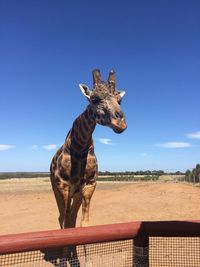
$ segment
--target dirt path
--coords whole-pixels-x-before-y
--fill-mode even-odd
[[[104,183],[99,183],[91,203],[91,225],[125,222],[136,220],[169,220],[200,219],[200,187],[196,187],[188,184],[168,183],[147,183],[129,184],[120,183],[116,184]],[[57,220],[58,214],[54,198],[48,179],[15,179],[11,180],[0,181],[0,205],[1,209],[0,216],[0,234],[14,233],[54,229],[58,229],[58,224]],[[78,226],[80,219],[79,213]]]

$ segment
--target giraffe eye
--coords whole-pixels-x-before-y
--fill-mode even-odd
[[[121,97],[118,101],[118,104],[121,105],[122,99]]]
[[[91,99],[92,104],[98,104],[100,102],[100,98],[96,96],[93,96]]]

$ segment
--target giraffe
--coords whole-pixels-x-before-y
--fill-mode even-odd
[[[116,77],[114,71],[110,71],[107,82],[102,81],[100,71],[96,69],[92,71],[93,77],[93,89],[91,90],[84,84],[79,84],[81,91],[89,102],[89,104],[81,115],[76,118],[66,138],[64,143],[55,154],[52,160],[50,168],[50,175],[52,187],[56,200],[59,212],[59,223],[61,228],[68,228],[76,226],[76,222],[77,214],[81,205],[82,205],[82,209],[81,226],[89,226],[89,213],[90,201],[95,189],[98,169],[97,160],[94,151],[94,145],[92,137],[96,124],[107,126],[113,129],[114,133],[122,133],[127,127],[125,116],[120,107],[121,101],[125,93],[124,91],[118,91],[116,87]]]

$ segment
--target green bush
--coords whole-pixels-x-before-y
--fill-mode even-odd
[[[98,179],[98,181],[108,181],[112,182],[119,181],[123,182],[124,180],[124,182],[129,181],[156,181],[160,178],[159,177],[158,175],[146,175],[144,176],[139,177],[135,176],[114,176],[110,177],[112,176],[103,177],[99,176]]]

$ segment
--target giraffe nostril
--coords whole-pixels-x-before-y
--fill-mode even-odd
[[[116,119],[122,119],[123,117],[123,112],[120,111],[118,112],[119,111],[115,112],[115,115]]]

